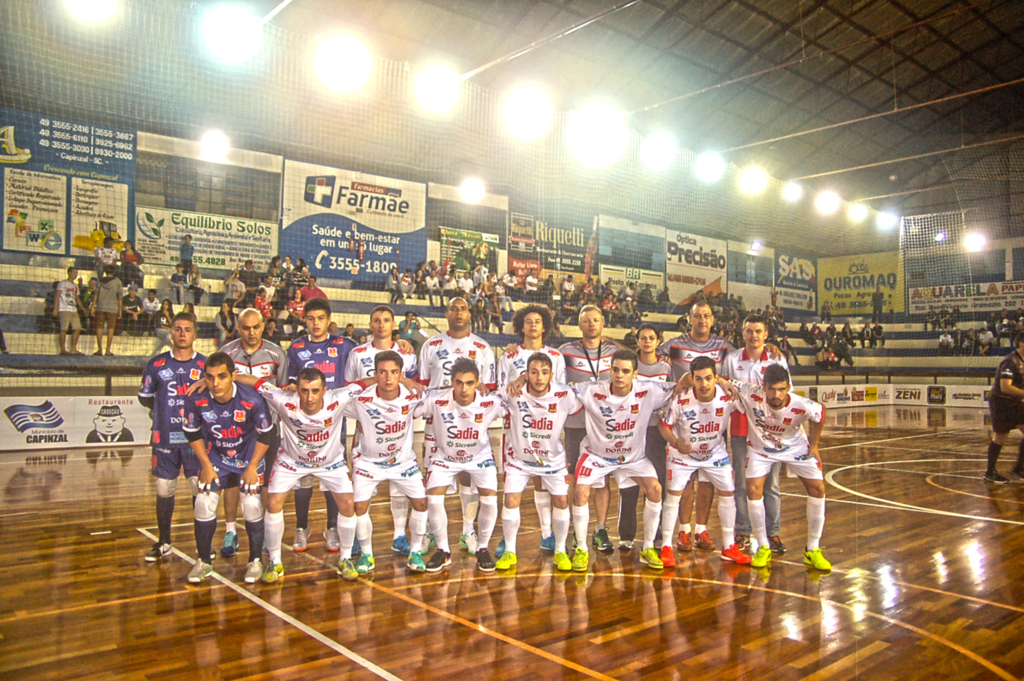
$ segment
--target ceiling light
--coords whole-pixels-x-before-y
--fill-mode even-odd
[[[423,107],[431,111],[440,112],[448,110],[458,101],[461,81],[457,73],[444,66],[433,66],[425,69],[417,76],[415,87],[416,95],[419,102]]]
[[[796,202],[802,197],[803,189],[801,185],[795,182],[789,182],[784,186],[782,195],[785,200],[791,202]]]
[[[505,96],[504,113],[506,125],[513,134],[523,140],[530,141],[543,137],[550,127],[554,117],[554,107],[552,101],[543,90],[533,86],[522,86],[511,91]]]
[[[748,167],[742,171],[739,177],[739,185],[741,190],[748,194],[758,194],[764,191],[768,183],[768,175],[761,169],[754,167]]]
[[[235,5],[220,5],[207,10],[203,18],[202,33],[207,49],[214,58],[229,64],[239,64],[252,58],[261,49],[263,28],[260,19],[243,6]]]
[[[701,180],[707,183],[711,183],[716,182],[722,178],[726,170],[726,163],[722,157],[715,153],[711,152],[705,152],[696,159],[694,170],[697,177]]]
[[[835,192],[829,191],[824,191],[819,193],[815,199],[815,205],[818,211],[826,215],[834,214],[839,208],[841,203],[841,199]]]
[[[467,178],[462,184],[459,189],[460,195],[464,202],[472,204],[477,204],[484,198],[486,191],[484,183],[479,178]]]
[[[318,77],[325,86],[337,92],[350,92],[361,89],[369,79],[373,66],[373,56],[363,43],[354,37],[346,35],[337,35],[324,40],[316,50],[314,67]]]
[[[604,104],[593,104],[570,115],[567,132],[567,140],[571,153],[583,163],[590,166],[603,166],[616,162],[626,150],[629,132],[624,119],[618,111]]]
[[[665,170],[671,166],[677,155],[677,145],[673,136],[669,133],[661,131],[649,135],[644,141],[641,154],[643,163],[653,170]]]

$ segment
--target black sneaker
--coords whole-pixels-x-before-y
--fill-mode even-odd
[[[451,565],[451,556],[450,552],[440,550],[436,550],[431,556],[425,567],[426,572],[438,572],[443,568]]]
[[[1020,467],[1015,467],[1010,469],[1009,475],[1013,478],[1020,480],[1024,480],[1024,468]]]
[[[988,483],[999,484],[1006,484],[1010,481],[1008,479],[1000,474],[996,470],[991,472],[986,472],[983,478],[984,481]]]
[[[600,529],[595,531],[592,538],[592,542],[595,549],[603,553],[612,553],[614,549],[609,537],[606,529]]]
[[[159,560],[163,557],[170,554],[172,550],[172,546],[169,544],[162,544],[158,541],[153,546],[145,555],[145,560],[148,562],[155,562]]]
[[[494,572],[496,564],[489,552],[485,547],[477,550],[475,554],[477,562],[477,568],[484,572]]]
[[[736,546],[742,551],[748,551],[751,545],[750,542],[750,537],[746,535],[735,535],[734,540]]]
[[[786,548],[778,535],[771,535],[768,539],[770,548],[773,554],[783,554],[786,552]]]

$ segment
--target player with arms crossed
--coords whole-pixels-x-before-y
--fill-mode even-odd
[[[1006,484],[1009,480],[997,472],[996,466],[1002,447],[1006,442],[1010,431],[1017,428],[1024,432],[1024,350],[1024,332],[1018,332],[1014,338],[1015,350],[1004,358],[998,366],[989,404],[992,423],[992,434],[988,449],[987,469],[983,479],[989,483]],[[1017,463],[1010,471],[1010,475],[1018,479],[1024,479],[1024,440],[1019,446]]]
[[[199,491],[198,480],[200,465],[182,429],[184,418],[183,409],[188,388],[203,379],[206,357],[192,348],[196,337],[196,319],[191,313],[178,313],[173,317],[171,329],[172,349],[157,355],[148,361],[144,370],[138,397],[141,404],[152,412],[153,426],[151,439],[152,451],[152,474],[156,479],[156,512],[159,538],[145,557],[146,562],[154,562],[171,552],[171,530],[178,476],[183,472],[189,483],[194,500]]]
[[[205,368],[206,390],[188,396],[185,401],[183,430],[201,466],[199,483],[200,491],[194,507],[194,525],[198,558],[188,576],[189,583],[202,583],[212,572],[212,567],[205,560],[211,553],[212,540],[216,530],[217,512],[221,490],[241,485],[241,503],[249,544],[249,560],[244,578],[246,583],[254,583],[263,574],[262,555],[264,532],[263,508],[259,494],[263,479],[263,458],[271,441],[273,427],[264,398],[254,389],[235,382],[235,369],[233,360],[221,351],[208,357]]]
[[[718,508],[724,549],[721,554],[722,560],[747,565],[752,560],[736,546],[734,535],[736,511],[733,468],[727,448],[725,436],[732,413],[741,409],[739,403],[718,382],[715,361],[709,357],[696,357],[690,364],[689,378],[692,383],[692,390],[679,395],[667,409],[658,428],[668,445],[666,479],[668,497],[663,505],[662,520],[663,545],[660,556],[666,568],[676,566],[672,542],[673,531],[678,516],[680,496],[695,474],[713,484],[718,492]]]
[[[746,470],[748,510],[753,533],[751,548],[756,551],[751,562],[751,567],[762,568],[770,565],[772,554],[765,527],[765,510],[762,496],[765,479],[775,462],[784,463],[799,477],[807,492],[807,541],[804,557],[805,564],[822,571],[831,570],[831,565],[822,554],[819,545],[825,518],[825,487],[821,467],[822,463],[818,445],[824,426],[825,407],[815,401],[790,393],[790,377],[787,369],[777,363],[766,367],[763,386],[734,382],[740,391],[739,399],[748,418],[748,452]],[[800,427],[808,423],[809,437]]]

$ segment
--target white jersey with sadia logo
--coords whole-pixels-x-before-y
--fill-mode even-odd
[[[420,356],[420,381],[431,388],[448,388],[451,384],[450,368],[454,361],[461,358],[467,358],[475,362],[479,370],[479,383],[495,388],[495,361],[492,349],[481,337],[472,334],[456,339],[446,332],[434,336],[423,345]]]
[[[282,426],[282,436],[278,456],[291,461],[301,468],[332,468],[346,465],[342,412],[352,401],[359,390],[358,384],[325,391],[323,408],[315,414],[306,414],[301,408],[298,394],[274,387],[269,381],[261,380],[256,383],[256,387],[274,411],[279,415]]]
[[[545,345],[541,350],[529,350],[520,344],[510,352],[504,353],[498,362],[497,369],[497,382],[498,386],[504,386],[526,372],[528,368],[528,361],[533,354],[540,353],[548,356],[552,363],[552,370],[551,379],[552,383],[564,384],[566,380],[566,366],[564,356],[558,351]]]
[[[362,461],[381,466],[394,466],[417,460],[413,451],[413,414],[425,398],[416,396],[404,386],[400,386],[399,396],[392,400],[381,399],[378,394],[378,386],[372,385],[357,392],[344,414],[356,418],[360,426],[361,433],[352,461]]]
[[[345,381],[351,383],[374,375],[375,368],[374,364],[377,354],[383,351],[375,347],[371,341],[355,347],[349,355],[345,369]],[[393,343],[389,350],[398,353],[403,361],[403,373],[406,378],[416,379],[418,371],[418,361],[415,353],[404,351],[398,343]]]
[[[526,468],[559,469],[566,467],[566,454],[560,438],[567,417],[581,408],[580,402],[571,388],[563,384],[551,382],[547,394],[539,397],[529,392],[528,385],[521,395],[514,397],[503,390],[502,395],[509,412],[509,448],[505,455]]]
[[[740,402],[749,422],[748,447],[770,458],[781,461],[804,461],[808,459],[809,442],[801,424],[809,420],[819,424],[824,419],[824,406],[812,400],[789,392],[785,405],[776,411],[770,407],[763,387],[743,382],[734,382],[740,394]]]
[[[433,429],[436,442],[433,455],[437,458],[454,463],[461,463],[494,458],[487,429],[495,419],[503,417],[506,408],[498,395],[481,396],[478,392],[473,402],[465,407],[455,402],[451,388],[436,392],[431,391],[416,410],[414,415],[433,419]]]
[[[671,428],[676,438],[690,441],[691,453],[683,454],[669,444],[668,455],[671,459],[705,461],[729,456],[726,446],[726,434],[731,414],[741,409],[737,401],[732,399],[721,386],[716,386],[714,395],[709,402],[700,402],[692,390],[687,391],[674,400],[666,410],[662,422],[666,427]]]
[[[614,464],[629,464],[645,458],[645,448],[648,423],[653,412],[669,404],[675,386],[669,383],[647,380],[635,380],[629,394],[620,397],[613,394],[610,381],[599,381],[573,384],[573,388],[585,412],[585,423],[587,438],[584,448],[585,452]]]

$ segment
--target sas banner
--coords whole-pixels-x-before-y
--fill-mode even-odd
[[[903,273],[898,252],[884,252],[860,255],[818,259],[818,294],[819,306],[825,302],[830,302],[833,315],[842,316],[871,314],[872,309],[872,296],[878,286],[886,297],[883,312],[904,312],[904,288]]]
[[[278,227],[276,223],[233,217],[147,207],[136,207],[136,248],[147,264],[174,265],[179,259],[180,247],[185,235],[191,235],[195,253],[193,262],[201,267],[213,269],[231,269],[249,259],[257,263],[265,263],[278,253]]]
[[[337,279],[382,284],[393,266],[401,271],[427,259],[426,184],[418,183],[296,161],[286,160],[284,166],[280,251],[293,257],[304,257],[311,274],[322,279]]]
[[[152,422],[146,410],[132,397],[82,397],[40,398],[24,397],[20,398],[0,398],[0,451],[66,448],[74,448],[93,445],[128,446],[149,444]]]
[[[669,229],[666,233],[666,278],[671,300],[675,304],[687,304],[703,294],[719,294],[727,291],[727,258],[728,246],[727,241],[687,234]]]
[[[775,257],[774,287],[777,295],[776,299],[778,306],[786,309],[799,310],[813,312],[817,310],[816,299],[818,285],[817,280],[817,259],[776,252]]]
[[[908,289],[908,312],[918,314],[927,313],[929,307],[940,308],[945,305],[950,308],[959,307],[962,312],[996,312],[1006,309],[1014,309],[1024,307],[1024,281],[1007,281],[1000,282],[922,287],[912,287]]]

